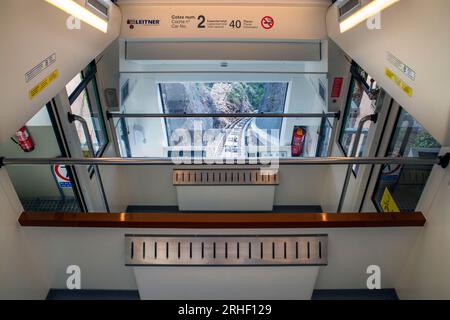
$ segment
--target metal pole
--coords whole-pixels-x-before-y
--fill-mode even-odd
[[[92,140],[90,135],[88,126],[86,121],[83,117],[69,113],[69,122],[72,122],[77,121],[81,123],[83,130],[87,143],[89,151],[94,159],[96,159],[95,157],[95,153]],[[105,208],[109,214],[110,210],[107,198],[99,169],[97,164],[92,164],[100,187],[102,197],[104,202]]]
[[[351,152],[350,157],[354,158],[356,155],[359,143],[365,123],[369,121],[376,123],[378,116],[377,112],[374,114],[365,116],[359,121],[357,132],[356,132]],[[337,211],[339,213],[341,212],[346,195],[350,178],[351,177],[352,169],[353,164],[350,164],[347,169],[347,173],[346,174],[340,199]]]
[[[317,118],[339,118],[340,114],[339,113],[287,113],[283,114],[277,113],[214,113],[182,114],[176,114],[148,113],[115,113],[107,112],[107,117],[110,118],[250,118]]]
[[[116,152],[116,154],[120,154],[120,148],[117,136],[117,132],[115,127],[114,120],[112,117],[108,117],[108,122],[109,124],[112,137],[114,148]]]
[[[194,163],[194,159],[190,158],[177,158],[173,159],[163,158],[119,158],[114,158],[0,158],[0,167],[14,165],[47,165],[51,164],[70,165],[82,165],[137,166],[164,165],[187,165],[191,166],[202,165],[226,166],[231,165],[245,165],[262,167],[265,166],[270,166],[270,161],[275,159],[266,158],[250,159],[203,159]],[[444,155],[436,158],[422,158],[372,157],[363,158],[361,157],[337,157],[317,158],[283,159],[276,159],[280,165],[351,165],[355,164],[364,165],[389,164],[416,165],[434,165],[438,164],[444,168],[448,166],[450,158],[450,152]]]

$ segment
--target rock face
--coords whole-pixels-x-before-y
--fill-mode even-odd
[[[256,113],[260,112],[271,113],[279,113],[283,112],[287,88],[287,83],[255,83],[233,82],[200,83],[198,82],[186,82],[182,83],[171,83],[161,84],[161,88],[162,100],[165,113],[225,113]],[[167,119],[168,132],[169,138],[173,130],[180,128],[186,129],[192,132],[194,128],[194,122],[201,123],[203,130],[224,128],[234,122],[235,118],[205,118],[201,119],[189,118]],[[281,122],[268,119],[259,123],[263,127],[279,127]]]

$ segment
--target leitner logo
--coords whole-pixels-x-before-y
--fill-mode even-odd
[[[153,26],[159,26],[160,24],[160,20],[158,19],[129,19],[128,21],[127,19],[127,24],[130,25],[130,29],[134,29],[134,25]]]

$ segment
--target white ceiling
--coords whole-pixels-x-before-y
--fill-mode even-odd
[[[315,5],[317,4],[322,5],[324,4],[331,5],[332,0],[119,0],[116,2],[120,5],[121,4],[214,4],[248,4],[271,5]]]

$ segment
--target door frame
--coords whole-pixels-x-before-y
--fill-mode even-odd
[[[386,154],[390,144],[392,136],[394,132],[398,117],[401,107],[394,99],[390,98],[390,104],[388,113],[387,113],[384,125],[380,135],[379,143],[376,149],[374,156],[377,157],[384,157]],[[369,179],[359,206],[359,212],[364,212],[368,211],[373,212],[380,212],[372,202],[372,197],[379,175],[382,165],[371,165]]]
[[[71,157],[71,153],[69,148],[67,139],[62,128],[61,119],[59,114],[57,110],[55,99],[52,99],[46,106],[56,139],[59,146],[60,152],[62,157]],[[82,212],[87,212],[87,208],[85,199],[80,187],[80,182],[75,169],[74,166],[66,166],[68,175],[72,183],[72,188],[76,199]]]

